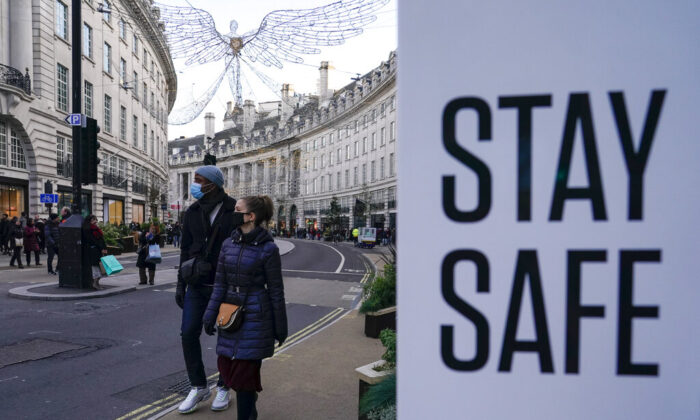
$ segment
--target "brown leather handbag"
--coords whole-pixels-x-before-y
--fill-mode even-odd
[[[218,314],[216,320],[216,324],[219,330],[223,330],[228,332],[232,332],[238,330],[242,324],[244,308],[242,305],[238,305],[226,303],[221,303],[220,305]]]

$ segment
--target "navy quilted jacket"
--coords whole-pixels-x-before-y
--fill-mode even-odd
[[[275,340],[284,341],[287,336],[287,320],[279,249],[266,229],[258,227],[244,236],[238,228],[233,231],[230,239],[224,241],[219,255],[214,286],[204,317],[204,324],[214,325],[221,302],[241,304],[246,294],[244,289],[236,293],[235,286],[255,288],[248,292],[242,326],[235,332],[219,331],[216,354],[232,359],[259,360],[273,355]]]

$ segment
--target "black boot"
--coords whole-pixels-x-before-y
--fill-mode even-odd
[[[155,270],[150,270],[149,268],[148,273],[149,279],[149,283],[150,285],[154,285],[155,274]]]
[[[250,419],[257,420],[257,411],[256,407],[257,393],[253,391],[237,391],[236,393],[237,415],[237,419],[241,420]]]

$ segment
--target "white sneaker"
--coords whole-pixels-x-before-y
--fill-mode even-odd
[[[229,406],[230,400],[230,391],[228,388],[218,387],[216,396],[213,401],[211,405],[211,410],[216,411],[222,411],[226,410]]]
[[[179,413],[184,414],[193,413],[196,409],[198,403],[205,400],[209,398],[210,394],[210,391],[208,387],[201,388],[193,387],[189,393],[186,399],[182,402],[178,408]]]

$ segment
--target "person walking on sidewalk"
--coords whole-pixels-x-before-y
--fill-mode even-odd
[[[11,229],[9,235],[9,243],[12,250],[12,255],[10,263],[10,266],[14,266],[14,262],[17,261],[19,269],[23,269],[24,268],[22,263],[21,252],[23,246],[24,230],[21,225],[21,221],[17,217],[13,217],[11,224]]]
[[[59,220],[57,214],[51,214],[45,228],[45,232],[46,246],[48,255],[47,260],[47,265],[48,273],[54,275],[58,274],[53,269],[53,260],[55,255],[58,255],[59,241]]]
[[[159,245],[160,241],[159,226],[152,222],[148,232],[141,233],[139,240],[139,248],[137,262],[136,264],[139,269],[139,276],[140,280],[139,284],[143,285],[147,284],[146,269],[148,269],[148,282],[150,285],[154,285],[155,274],[156,268],[156,264],[146,260],[149,254],[149,245]]]
[[[101,289],[99,282],[102,275],[99,268],[100,258],[105,255],[108,255],[103,233],[97,223],[97,217],[91,214],[84,220],[82,227],[82,239],[83,243],[87,244],[88,252],[88,258],[90,263],[93,282],[92,287],[97,290]]]
[[[0,252],[4,254],[10,254],[8,244],[10,228],[10,222],[8,218],[8,214],[4,213],[0,217]]]
[[[29,268],[31,259],[31,254],[33,251],[35,258],[35,263],[38,267],[41,265],[39,256],[40,252],[38,240],[38,235],[39,231],[34,224],[34,220],[30,218],[26,220],[26,226],[24,229],[24,252],[26,256],[26,264]]]
[[[202,321],[213,287],[219,253],[223,242],[228,239],[233,229],[242,222],[234,220],[236,200],[228,196],[223,189],[224,183],[223,173],[217,167],[209,165],[200,167],[195,171],[194,182],[190,187],[191,196],[198,200],[187,208],[183,219],[180,264],[175,299],[178,306],[183,309],[182,316],[181,333],[183,352],[189,380],[192,388],[187,397],[178,408],[179,413],[190,413],[196,410],[198,403],[209,398],[210,392],[207,386],[200,340],[203,325]],[[210,408],[218,411],[228,409],[229,399],[229,390],[219,378],[217,394]],[[197,266],[198,276],[186,271],[186,267]]]
[[[204,318],[205,333],[214,335],[216,318],[222,302],[244,306],[242,325],[234,332],[219,330],[217,344],[218,370],[226,385],[236,391],[238,420],[257,419],[256,401],[258,392],[262,391],[260,372],[263,359],[273,356],[275,340],[281,345],[287,337],[288,331],[280,253],[271,235],[263,226],[273,216],[273,203],[269,196],[253,196],[240,199],[237,203],[236,210],[243,217],[243,224],[231,233],[231,239],[224,242],[219,257],[214,287]]]
[[[174,247],[177,248],[180,246],[180,242],[181,228],[179,222],[175,222],[172,226],[172,236],[173,240],[172,242]]]

